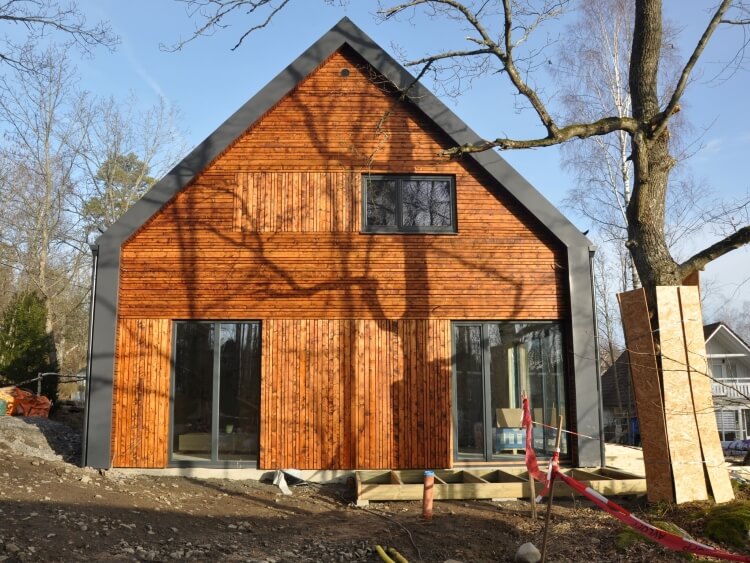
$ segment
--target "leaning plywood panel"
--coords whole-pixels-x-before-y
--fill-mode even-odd
[[[682,328],[682,315],[677,287],[660,286],[656,289],[662,369],[664,405],[667,433],[672,464],[675,493],[675,500],[678,504],[689,501],[706,500],[708,496],[700,448],[700,442],[694,414],[687,364],[684,334]]]
[[[687,363],[690,379],[690,385],[702,455],[712,494],[716,502],[727,502],[735,499],[721,447],[714,409],[704,336],[699,290],[695,286],[679,288],[687,355]]]
[[[663,409],[661,399],[661,387],[645,294],[642,288],[618,295],[638,413],[648,486],[648,497],[650,501],[673,500],[673,488],[668,443]]]

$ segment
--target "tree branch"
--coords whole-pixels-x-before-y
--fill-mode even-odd
[[[684,262],[680,266],[680,277],[683,279],[696,270],[701,270],[710,262],[732,251],[750,243],[750,226],[745,226],[734,233],[706,248],[700,251]]]
[[[502,46],[495,40],[489,30],[483,26],[476,15],[462,2],[458,0],[411,0],[381,11],[382,16],[387,19],[410,8],[415,8],[422,5],[441,5],[459,14],[478,34],[479,39],[469,39],[474,43],[486,47],[470,54],[490,54],[495,56],[500,62],[511,82],[521,95],[527,99],[548,132],[548,139],[556,138],[558,131],[555,122],[535,90],[524,81],[513,57],[513,42],[512,38],[513,20],[513,14],[511,0],[503,0],[504,19],[502,24],[504,29]],[[419,61],[423,63],[446,58],[444,54],[433,57],[425,57]],[[547,146],[554,143],[547,143],[530,146]],[[493,144],[487,148],[501,145]],[[518,148],[526,147],[530,145],[522,145]],[[506,148],[515,148],[508,145]]]
[[[628,117],[606,117],[592,123],[580,124],[574,124],[557,129],[554,134],[544,138],[524,140],[501,138],[489,141],[482,141],[476,144],[459,146],[443,151],[443,155],[452,157],[463,154],[481,152],[493,148],[498,148],[502,150],[528,148],[538,148],[556,145],[575,138],[583,139],[595,136],[604,135],[620,130],[635,133],[638,127],[638,123],[635,119]]]
[[[717,9],[697,44],[681,73],[676,86],[668,103],[663,112],[659,115],[657,120],[650,135],[653,138],[658,138],[667,126],[668,121],[672,114],[679,110],[678,105],[686,87],[690,76],[695,65],[701,56],[713,33],[721,21],[722,17],[731,6],[733,0],[723,0]]]
[[[274,16],[288,4],[289,0],[281,0],[280,6],[274,7],[271,0],[175,0],[186,5],[186,9],[189,17],[202,16],[205,22],[195,28],[191,36],[186,39],[181,39],[169,48],[162,43],[159,49],[169,52],[175,52],[180,50],[186,45],[199,37],[211,35],[218,29],[229,27],[229,24],[224,23],[225,19],[237,10],[244,9],[246,15],[251,15],[265,7],[269,8],[270,12],[264,21],[246,30],[231,49],[233,51],[240,47],[244,40],[253,32],[268,26]]]
[[[472,56],[493,54],[492,50],[488,48],[483,49],[479,49],[468,51],[449,51],[410,61],[403,64],[406,66],[414,66],[422,64],[430,64],[442,60],[453,58],[468,57]]]

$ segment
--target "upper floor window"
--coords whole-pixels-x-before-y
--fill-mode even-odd
[[[364,230],[372,232],[456,232],[455,182],[452,176],[415,176],[369,175],[364,177],[363,184]]]

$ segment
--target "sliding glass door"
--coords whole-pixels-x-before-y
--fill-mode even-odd
[[[171,460],[177,462],[239,462],[256,460],[258,451],[260,388],[260,324],[256,322],[175,322],[174,373],[172,404]]]
[[[549,427],[556,426],[558,414],[565,414],[562,332],[558,323],[542,322],[455,322],[453,326],[455,454],[457,460],[486,461],[524,452],[526,434],[520,431],[521,415],[521,394],[525,391],[529,397],[534,421],[540,424],[534,428],[534,448],[541,453],[551,453],[554,447],[554,431]],[[566,452],[567,444],[563,439],[562,452]]]

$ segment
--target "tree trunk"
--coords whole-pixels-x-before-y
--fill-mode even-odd
[[[636,0],[634,31],[629,81],[633,112],[640,128],[632,135],[634,181],[632,198],[627,208],[628,232],[628,247],[643,287],[647,306],[642,314],[651,316],[642,323],[651,328],[653,369],[641,383],[641,394],[637,403],[642,437],[651,432],[652,447],[644,449],[644,462],[648,468],[664,467],[668,462],[673,479],[672,500],[683,502],[705,499],[707,486],[697,483],[704,472],[718,502],[732,497],[727,475],[721,474],[718,458],[722,457],[717,431],[712,432],[713,414],[698,413],[696,405],[711,405],[710,385],[705,378],[706,364],[704,343],[687,343],[687,323],[681,312],[675,317],[675,307],[681,309],[682,290],[675,289],[677,297],[666,299],[673,294],[658,286],[680,286],[683,273],[669,251],[664,233],[666,198],[670,172],[676,162],[670,154],[668,127],[656,129],[661,117],[658,90],[658,68],[662,38],[661,0]],[[632,350],[638,337],[626,326],[627,347],[631,353],[631,370],[634,358]],[[696,446],[700,453],[697,460],[712,460],[711,469],[707,464],[702,472],[693,465],[696,461]],[[692,333],[702,339],[700,327],[691,327]],[[643,422],[657,411],[663,418],[651,416],[651,426]],[[694,306],[700,319],[700,303],[696,296]],[[679,475],[696,486],[677,482]],[[662,486],[661,494],[669,494],[669,486]],[[668,451],[659,445],[661,439],[666,442]],[[692,471],[690,478],[685,477],[688,468]],[[657,293],[662,296],[658,304]]]
[[[642,285],[647,291],[647,297],[650,307],[655,305],[654,288],[659,285],[677,285],[681,283],[678,265],[670,254],[664,235],[666,197],[670,172],[675,162],[669,151],[669,129],[665,128],[657,138],[651,138],[651,130],[639,130],[633,137],[634,188],[632,197],[627,209],[629,239],[627,243]],[[630,88],[634,118],[641,124],[652,123],[660,114],[659,96],[657,91],[659,62],[662,38],[661,0],[637,0],[630,72]]]

